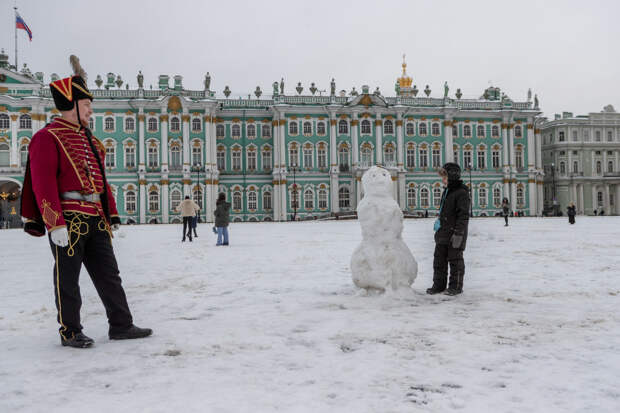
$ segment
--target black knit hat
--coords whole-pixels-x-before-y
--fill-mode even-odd
[[[444,164],[440,171],[440,174],[444,174],[448,176],[448,181],[456,181],[460,179],[461,175],[461,169],[459,165],[455,163],[449,162],[445,164]]]

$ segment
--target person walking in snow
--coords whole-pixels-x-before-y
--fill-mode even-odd
[[[505,226],[508,226],[508,217],[510,213],[510,206],[509,202],[507,198],[503,198],[502,205],[502,216],[504,217],[505,221]]]
[[[192,242],[192,221],[198,211],[200,211],[200,207],[187,195],[184,200],[177,206],[176,211],[181,213],[183,220],[183,235],[182,242],[184,242],[186,238],[186,234],[189,238],[189,241]]]
[[[228,227],[230,220],[230,213],[231,203],[226,202],[225,193],[220,193],[216,202],[216,210],[214,211],[215,221],[215,225],[218,236],[216,245],[219,246],[223,245],[225,246],[229,245]]]
[[[576,208],[573,202],[567,208],[567,214],[568,216],[570,225],[575,223],[576,209]]]
[[[426,291],[429,295],[444,292],[448,295],[462,294],[465,269],[463,254],[467,241],[470,202],[469,191],[460,178],[461,170],[457,163],[447,163],[438,171],[443,183],[446,187],[442,195],[439,212],[439,216],[435,222],[435,246],[433,267],[434,271],[433,278],[433,286]],[[448,289],[446,290],[448,274],[448,264],[450,268],[450,275]]]
[[[192,219],[192,223],[191,227],[193,231],[195,237],[197,238],[197,232],[196,232],[198,220],[199,218],[199,211],[197,211],[195,215],[194,215]]]

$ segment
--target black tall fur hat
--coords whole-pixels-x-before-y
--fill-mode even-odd
[[[87,76],[84,70],[81,66],[79,60],[75,55],[70,55],[70,61],[75,75],[58,80],[54,82],[50,83],[50,89],[57,109],[61,111],[71,110],[79,99],[88,99],[93,100],[93,96],[86,84]]]

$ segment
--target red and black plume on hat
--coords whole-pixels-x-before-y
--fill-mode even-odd
[[[93,100],[93,96],[86,85],[87,76],[84,70],[81,66],[79,60],[75,55],[70,55],[70,62],[74,72],[73,76],[61,79],[54,82],[50,83],[50,89],[57,109],[63,111],[71,110],[76,102],[81,99],[88,99]]]

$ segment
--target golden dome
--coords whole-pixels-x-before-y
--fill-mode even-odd
[[[407,65],[405,61],[405,55],[403,55],[402,71],[402,76],[397,79],[400,88],[410,88],[412,84],[413,80],[412,78],[407,75],[406,70]]]

